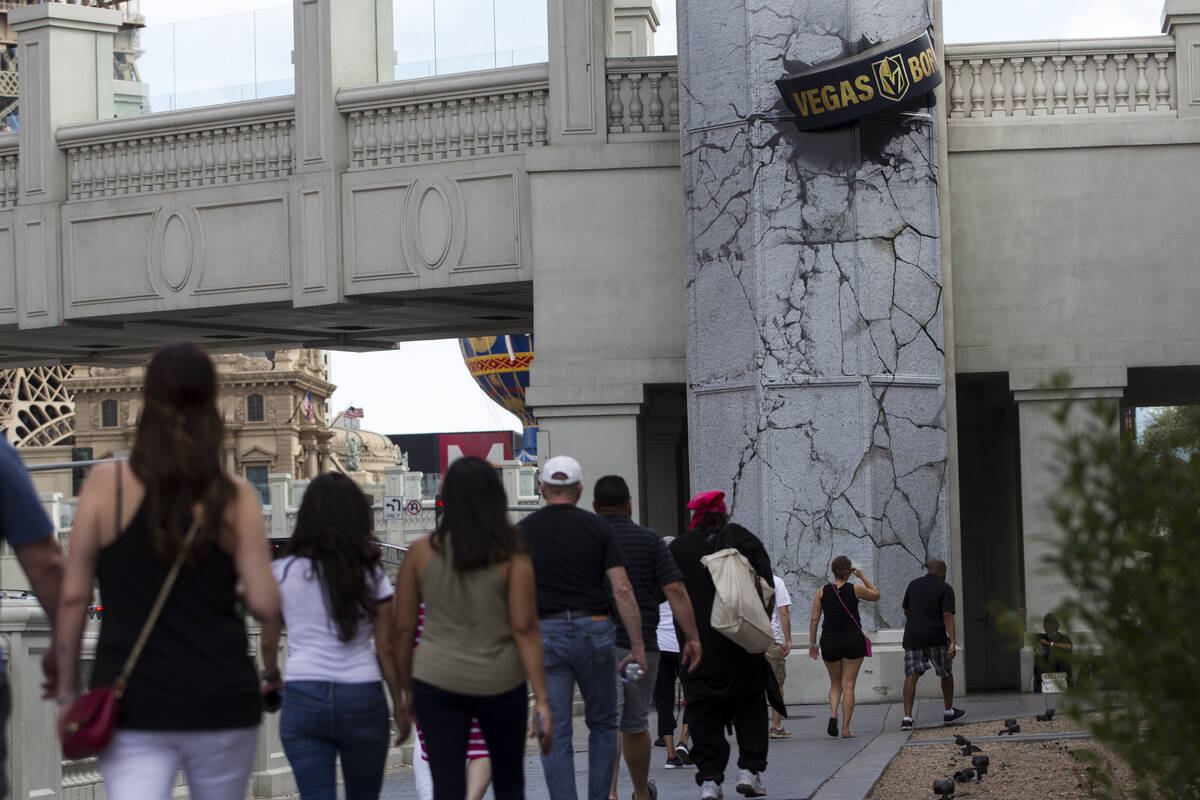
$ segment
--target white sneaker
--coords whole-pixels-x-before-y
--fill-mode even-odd
[[[762,783],[761,778],[759,773],[743,769],[739,773],[736,789],[739,793],[747,797],[758,797],[765,796],[767,793]]]
[[[711,780],[702,783],[700,788],[701,790],[700,796],[702,800],[723,800],[723,793],[721,785]]]

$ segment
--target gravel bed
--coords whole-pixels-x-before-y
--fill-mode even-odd
[[[956,735],[962,735],[968,738],[999,735],[1004,729],[1003,719],[918,729],[913,731],[910,740],[918,740],[952,738]],[[1068,717],[1060,711],[1048,722],[1038,722],[1034,716],[1016,718],[1022,734],[1036,733],[1040,734],[1084,730],[1083,724]]]
[[[994,798],[1007,800],[1015,798],[1094,798],[1093,780],[1087,763],[1079,757],[1084,750],[1099,753],[1105,768],[1128,795],[1132,785],[1128,769],[1117,757],[1101,745],[1089,739],[990,742],[981,746],[990,761],[984,781],[956,784],[955,800]],[[947,744],[903,748],[884,772],[867,800],[911,800],[915,798],[933,798],[932,785],[935,778],[952,778],[956,771],[971,767],[971,758],[961,755],[961,748]],[[957,726],[957,732],[969,737],[968,729],[994,734],[999,727],[991,722]]]

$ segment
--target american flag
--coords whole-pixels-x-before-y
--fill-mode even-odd
[[[310,423],[313,421],[314,411],[311,394],[311,391],[307,391],[305,396],[301,404],[301,408],[305,412],[306,422]]]
[[[363,409],[359,407],[350,406],[344,411],[343,416],[346,418],[364,418],[364,413]]]

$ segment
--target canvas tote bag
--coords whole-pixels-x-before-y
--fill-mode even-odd
[[[710,573],[716,590],[710,620],[712,628],[737,644],[750,653],[763,653],[775,640],[770,618],[766,611],[774,596],[774,587],[762,579],[754,570],[747,557],[734,547],[722,549],[701,558],[701,563]]]

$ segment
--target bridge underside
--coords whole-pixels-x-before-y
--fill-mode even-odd
[[[533,330],[533,299],[531,282],[505,282],[499,284],[417,292],[374,294],[367,298],[314,307],[298,308],[282,303],[93,318],[35,330],[0,329],[0,366],[25,366],[47,363],[130,365],[142,362],[163,341],[189,340],[213,352],[237,352],[301,347],[353,351],[391,350],[396,342],[529,331]]]

